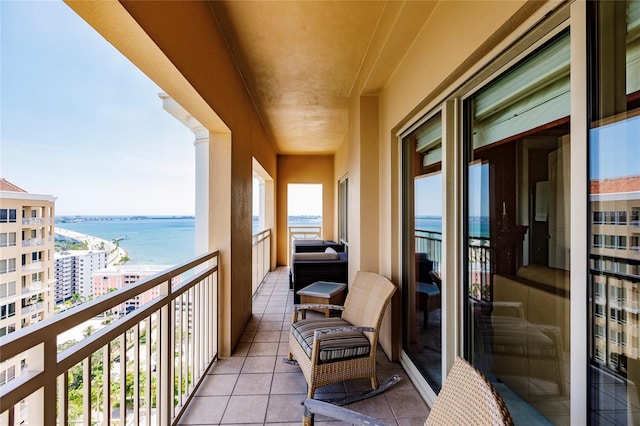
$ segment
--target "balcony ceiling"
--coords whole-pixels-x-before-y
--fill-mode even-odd
[[[348,129],[348,106],[351,93],[375,93],[379,92],[421,27],[436,2],[335,1],[210,1],[210,7],[218,22],[268,134],[279,154],[333,154],[345,137]]]

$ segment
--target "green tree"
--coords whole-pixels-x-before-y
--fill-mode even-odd
[[[88,325],[83,331],[82,333],[84,338],[86,338],[93,334],[96,330],[94,326],[90,325]]]

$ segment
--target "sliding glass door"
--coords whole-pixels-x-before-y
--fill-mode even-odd
[[[405,262],[403,286],[403,348],[419,371],[436,393],[442,387],[442,281],[440,277],[442,262],[442,122],[441,114],[439,112],[403,139],[404,177],[403,199],[404,211],[404,256]]]
[[[589,181],[589,270],[589,316],[590,424],[640,425],[640,346],[639,342],[640,282],[640,39],[640,0],[591,3],[589,11],[589,24],[591,40],[590,80]]]
[[[464,102],[466,172],[465,287],[467,356],[494,384],[506,402],[517,424],[568,424],[570,417],[569,361],[570,357],[570,157],[571,153],[570,116],[570,35],[567,31],[556,36]]]

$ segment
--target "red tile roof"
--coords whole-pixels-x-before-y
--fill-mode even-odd
[[[27,193],[27,191],[6,180],[5,178],[0,178],[0,191],[18,192]]]
[[[590,190],[591,194],[601,194],[612,193],[631,192],[640,191],[640,176],[630,176],[628,177],[610,179],[606,179],[598,181],[593,179],[590,183]]]

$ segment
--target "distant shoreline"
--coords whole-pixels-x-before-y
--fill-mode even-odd
[[[155,220],[169,219],[173,220],[188,219],[194,220],[196,216],[190,215],[160,215],[156,216],[136,215],[131,216],[121,215],[63,215],[56,217],[56,223],[74,223],[90,221],[116,221]]]
[[[108,256],[107,265],[110,266],[120,264],[124,259],[129,258],[127,252],[121,247],[110,241],[93,236],[84,234],[74,231],[58,227],[54,227],[55,234],[81,242],[87,243],[88,250],[93,251],[99,251],[103,250],[108,251]]]

